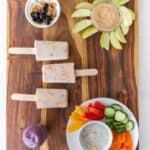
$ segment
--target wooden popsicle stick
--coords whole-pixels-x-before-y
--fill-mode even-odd
[[[27,55],[35,55],[35,49],[33,48],[22,48],[16,47],[18,48],[9,48],[8,53],[10,54],[14,54]]]
[[[15,93],[11,95],[11,99],[17,101],[30,101],[33,102],[31,101],[36,102],[36,99],[37,101],[36,95],[30,94],[21,94]]]
[[[96,69],[76,69],[75,72],[76,77],[80,77],[89,76],[94,76],[98,74],[98,70]]]

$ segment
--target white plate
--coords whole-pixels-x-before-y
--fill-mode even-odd
[[[124,112],[126,112],[131,120],[133,120],[134,124],[134,128],[133,131],[131,131],[132,138],[133,142],[133,146],[134,150],[136,149],[138,143],[139,135],[138,125],[135,117],[131,111],[130,112],[129,108],[120,102],[113,99],[107,98],[94,98],[96,99],[92,99],[87,101],[83,103],[82,102],[82,106],[86,106],[90,103],[95,103],[93,102],[98,101],[104,103],[106,105],[110,105],[116,103],[114,104],[118,104],[122,106]],[[79,143],[79,130],[71,133],[70,133],[66,131],[66,133],[67,143],[70,150],[82,150],[82,149]],[[68,120],[68,121],[67,128],[68,126],[71,122],[71,120]]]

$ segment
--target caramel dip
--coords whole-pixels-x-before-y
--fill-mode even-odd
[[[102,3],[98,5],[93,9],[91,17],[92,22],[96,28],[102,31],[110,31],[114,29],[115,27],[119,25],[120,19],[120,13],[116,7],[111,4],[107,3]]]

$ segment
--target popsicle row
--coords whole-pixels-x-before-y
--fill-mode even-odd
[[[43,65],[42,68],[42,79],[44,83],[75,83],[76,81],[76,77],[89,76],[94,76],[98,74],[98,73],[97,69],[91,68],[93,69],[75,69],[75,64],[73,63],[61,63],[59,64],[51,64]],[[69,55],[69,49],[68,42],[45,41],[44,41],[35,41],[34,45],[36,46],[33,48],[10,48],[9,51],[10,54],[24,54],[26,55],[31,54],[35,54],[36,56],[36,60],[38,61],[63,60],[68,59]],[[29,94],[22,94],[16,93],[11,96],[12,100],[25,101],[32,101],[36,102],[36,104],[37,108],[41,109],[46,108],[64,108],[68,106],[68,91],[65,89],[40,89],[38,88],[35,95]]]

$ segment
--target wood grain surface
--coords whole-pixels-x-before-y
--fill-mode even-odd
[[[78,78],[76,84],[43,84],[42,81],[41,66],[47,62],[35,62],[35,56],[26,56],[8,55],[8,72],[7,117],[7,150],[29,150],[24,145],[22,141],[22,132],[25,127],[31,124],[38,123],[45,124],[49,130],[49,134],[48,139],[40,149],[43,150],[68,150],[65,134],[67,120],[69,115],[73,110],[75,105],[80,104],[81,102],[90,98],[101,97],[108,97],[117,99],[127,105],[133,112],[138,120],[138,102],[137,91],[138,71],[138,4],[137,0],[130,1],[128,6],[136,11],[136,21],[130,29],[130,31],[127,37],[128,42],[124,47],[124,51],[117,51],[113,49],[109,52],[100,48],[99,43],[99,34],[94,35],[86,40],[82,40],[80,34],[71,34],[71,28],[76,21],[70,17],[75,5],[81,0],[60,0],[62,8],[61,16],[58,22],[50,28],[46,29],[38,29],[29,24],[25,18],[24,11],[26,0],[8,0],[9,14],[8,20],[9,24],[8,31],[9,29],[9,47],[29,47],[33,46],[34,40],[49,40],[68,41],[70,45],[70,53],[69,62],[75,62],[75,66],[77,69],[91,67],[97,68],[99,72],[98,77]],[[49,88],[65,88],[69,90],[69,107],[66,109],[37,110],[35,104],[36,103],[17,102],[11,101],[10,97],[12,93],[18,92],[31,94],[35,93],[36,88],[40,87]],[[56,63],[54,62],[48,62],[49,63]]]

